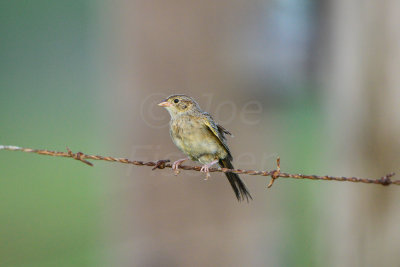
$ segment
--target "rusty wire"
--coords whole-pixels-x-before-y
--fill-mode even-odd
[[[372,179],[353,177],[343,177],[310,175],[298,174],[292,174],[281,172],[280,163],[280,159],[278,156],[277,161],[277,169],[270,171],[263,171],[219,168],[210,168],[209,172],[225,172],[223,173],[231,172],[239,174],[266,176],[272,177],[267,187],[269,188],[273,185],[274,181],[278,178],[308,179],[315,180],[343,181],[359,183],[376,184],[387,186],[392,184],[396,185],[400,185],[400,180],[393,180],[391,179],[396,173],[390,173],[378,179]],[[88,155],[81,152],[73,153],[67,146],[67,152],[52,151],[43,149],[38,149],[24,148],[13,146],[0,145],[0,150],[18,151],[50,156],[72,158],[82,162],[90,166],[94,165],[87,160],[99,160],[129,164],[140,166],[146,166],[153,167],[152,170],[168,168],[172,168],[172,165],[169,160],[165,160],[151,161],[147,162],[130,160],[125,158],[117,158],[108,156],[92,155]],[[178,168],[184,170],[200,171],[201,167],[197,166],[190,166],[182,165]]]

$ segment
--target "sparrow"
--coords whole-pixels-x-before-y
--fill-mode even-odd
[[[170,135],[173,142],[187,157],[174,162],[172,168],[177,175],[179,172],[179,166],[188,159],[202,163],[201,172],[206,173],[206,179],[210,176],[209,169],[213,165],[218,163],[221,168],[234,169],[232,162],[233,158],[226,141],[225,134],[230,135],[232,134],[223,127],[215,122],[209,113],[203,111],[194,99],[185,95],[171,95],[157,105],[167,109],[171,117],[170,124]],[[238,174],[229,172],[231,173],[225,173],[228,180],[231,185],[236,196],[239,201],[246,199],[248,201],[252,198],[245,184],[240,178]]]

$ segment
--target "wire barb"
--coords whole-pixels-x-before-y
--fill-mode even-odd
[[[74,153],[67,147],[66,147],[69,156],[74,159],[82,162],[90,166],[94,166],[93,163],[90,162],[86,160],[84,160],[84,156],[86,156],[81,152]]]
[[[280,158],[278,155],[277,160],[277,169],[272,171],[271,176],[270,174],[271,178],[271,179],[267,187],[267,188],[271,188],[276,179],[279,178],[280,172],[281,174],[280,169]]]
[[[385,186],[394,185],[400,185],[400,180],[393,180],[391,179],[396,173],[390,173],[378,179],[372,179],[353,177],[343,177],[310,175],[298,174],[292,174],[281,172],[280,159],[278,156],[277,161],[277,166],[276,170],[268,171],[247,170],[219,168],[210,168],[208,172],[222,172],[224,173],[231,172],[239,174],[255,175],[260,176],[270,176],[271,179],[267,187],[271,188],[277,178],[282,178],[303,179],[337,181],[344,181],[357,183],[378,184]],[[172,168],[172,165],[169,160],[162,160],[145,162],[141,161],[134,161],[124,158],[117,158],[108,156],[90,155],[81,152],[73,153],[67,146],[67,152],[52,151],[43,149],[37,149],[25,148],[14,146],[0,145],[0,150],[17,151],[42,155],[72,158],[82,162],[90,166],[94,165],[87,160],[98,160],[123,163],[126,164],[130,164],[138,166],[146,166],[153,167],[152,170],[168,168]],[[190,166],[180,165],[178,169],[183,170],[200,171],[202,167],[196,166]]]
[[[170,162],[170,160],[159,160],[155,163],[157,164],[151,169],[153,170],[160,169],[164,169],[165,167],[165,163]]]

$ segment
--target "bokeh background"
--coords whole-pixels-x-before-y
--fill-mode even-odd
[[[278,154],[282,159],[282,167],[285,172],[377,178],[391,171],[400,172],[400,1],[313,0],[185,1],[140,0],[102,1],[87,0],[31,1],[14,0],[0,2],[0,144],[65,151],[66,145],[74,151],[143,160],[176,159],[182,157],[169,138],[167,112],[154,104],[172,93],[182,93],[192,96],[223,125],[236,135],[229,142],[237,168],[273,170]],[[170,171],[99,162],[92,168],[71,159],[53,158],[17,152],[0,151],[0,266],[400,266],[400,188],[348,183],[279,179],[271,189],[266,190],[267,178],[242,175],[255,199],[250,203],[238,203],[223,175],[216,173],[206,182],[200,173],[183,172],[177,177]]]

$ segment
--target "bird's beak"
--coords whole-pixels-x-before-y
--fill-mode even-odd
[[[163,107],[168,107],[172,106],[171,103],[165,101],[160,103],[157,105]]]

